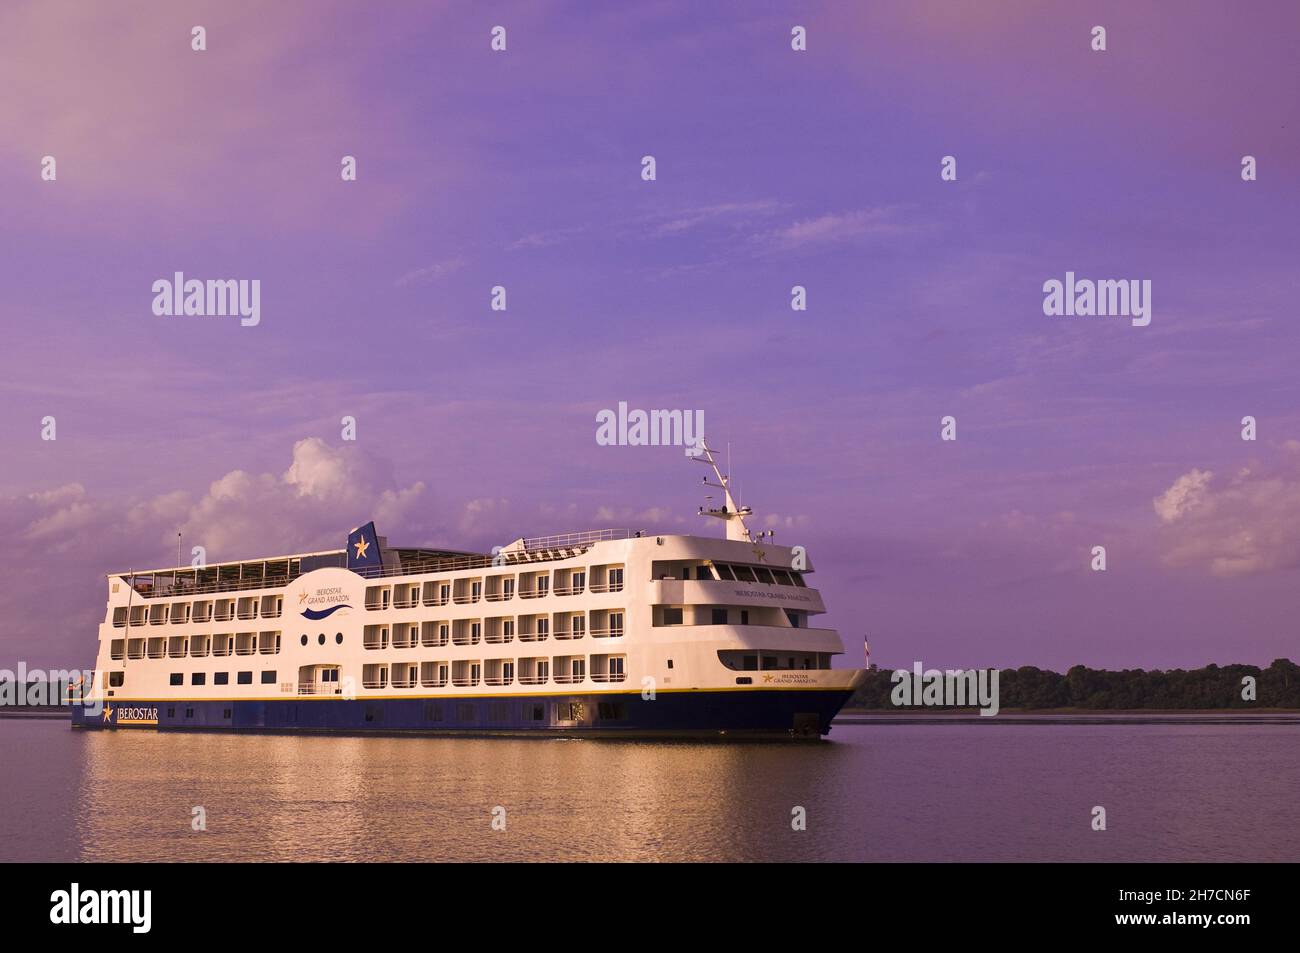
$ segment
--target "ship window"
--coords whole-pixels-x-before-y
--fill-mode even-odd
[[[475,706],[472,704],[465,704],[463,703],[456,706],[458,722],[471,722],[475,721]]]
[[[252,684],[252,671],[242,671],[237,673],[237,684]]]
[[[801,573],[792,571],[790,575],[795,586],[802,587],[806,587],[806,584]]]
[[[183,673],[171,673],[169,677],[169,684],[173,686],[182,685],[183,683]]]
[[[749,610],[741,610],[740,614],[741,618],[740,625],[749,625]]]
[[[749,671],[757,670],[758,666],[757,656],[753,655],[745,655],[742,659],[742,670]]]
[[[192,685],[206,685],[206,673],[200,672],[192,673],[191,682]]]
[[[336,634],[336,644],[342,644],[343,640],[343,634],[340,632]]]
[[[801,618],[800,614],[796,611],[787,609],[786,614],[792,627],[798,628],[801,624],[800,620]]]
[[[194,708],[187,708],[185,711],[185,717],[190,718],[194,717]]]
[[[536,704],[531,703],[522,705],[522,716],[524,720],[535,721],[543,721],[545,718],[545,705],[540,703]]]
[[[318,644],[323,645],[325,644],[326,640],[324,633],[320,633],[318,637]]]
[[[723,563],[725,564],[715,564],[715,567],[718,572],[720,579],[728,581],[734,581],[735,577],[731,565]]]
[[[749,582],[753,582],[757,581],[753,571],[750,566],[737,565],[733,567],[738,581]]]
[[[276,670],[263,670],[261,674],[261,684],[274,684],[277,680],[277,674]]]
[[[683,621],[683,609],[680,607],[665,607],[663,611],[663,625],[681,625]]]
[[[668,658],[667,663],[667,668],[671,670],[672,668],[673,670],[673,660]]]
[[[124,672],[107,672],[108,680],[108,687],[123,687],[124,677]]]
[[[793,584],[789,573],[784,570],[778,569],[774,569],[772,572],[776,579],[778,584],[789,586]]]
[[[736,684],[741,685],[748,685],[752,684],[752,677],[737,677],[735,680]]]
[[[308,643],[308,636],[305,634],[303,634],[300,639],[301,645],[306,646]]]
[[[601,720],[623,720],[626,716],[626,711],[624,703],[606,702],[600,702],[598,705],[598,713]]]
[[[728,620],[728,611],[725,609],[715,608],[711,610],[712,625],[726,625]]]
[[[703,565],[697,567],[696,574],[697,572],[696,578],[699,580],[711,580],[714,578],[710,569],[710,567]]]
[[[756,567],[754,571],[759,582],[770,584],[776,583],[771,572],[766,567]]]
[[[232,709],[226,707],[223,711],[223,719],[231,719]]]
[[[228,672],[216,672],[214,675],[214,685],[228,685],[229,674]]]
[[[167,710],[167,717],[172,719],[175,715],[175,708],[170,706]]]

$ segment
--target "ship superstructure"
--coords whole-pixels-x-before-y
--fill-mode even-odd
[[[819,737],[862,678],[861,670],[831,668],[832,658],[844,650],[837,632],[815,625],[826,606],[807,580],[811,567],[804,552],[750,533],[710,450],[701,451],[723,493],[722,506],[700,512],[726,521],[727,539],[610,529],[517,540],[491,554],[393,546],[368,523],[351,531],[345,549],[181,568],[112,573],[93,677],[72,715],[76,727],[206,729],[756,735]]]

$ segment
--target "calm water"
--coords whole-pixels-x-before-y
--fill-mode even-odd
[[[0,860],[979,860],[1298,860],[1300,856],[1300,731],[1294,725],[843,725],[821,745],[170,734],[147,732],[73,732],[61,721],[0,719]],[[189,824],[195,804],[207,808],[208,830],[195,834]],[[507,831],[493,832],[489,813],[497,804],[507,808]],[[1107,808],[1108,831],[1090,830],[1091,806]],[[791,807],[807,808],[808,830],[790,830]]]

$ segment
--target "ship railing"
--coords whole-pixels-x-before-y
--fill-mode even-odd
[[[570,675],[558,674],[554,676],[554,681],[558,684],[579,684],[585,680],[586,675]]]
[[[593,593],[610,593],[622,591],[624,587],[623,583],[613,584],[591,584],[588,589]]]
[[[604,683],[621,682],[626,680],[626,673],[613,673],[599,674],[593,673],[590,677],[595,682]]]
[[[507,686],[513,684],[513,678],[508,678],[504,676],[487,676],[484,680],[485,684],[491,686]]]
[[[530,552],[561,549],[570,549],[589,545],[596,542],[634,538],[638,538],[644,535],[644,531],[636,531],[625,528],[612,528],[522,539],[524,550]]]
[[[546,676],[530,676],[520,675],[518,679],[519,683],[523,685],[539,685],[546,684],[548,680]]]
[[[596,638],[609,637],[620,637],[624,635],[624,631],[623,627],[611,628],[594,627],[589,630],[591,635]]]

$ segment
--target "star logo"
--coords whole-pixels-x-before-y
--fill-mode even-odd
[[[764,550],[757,545],[753,547],[752,551],[757,557],[759,562],[766,562],[766,555]]]
[[[113,711],[110,705],[106,704],[103,713],[103,721],[107,723],[111,723]]]
[[[308,594],[304,589],[299,595],[299,605],[305,603],[308,598]]]
[[[766,684],[774,681],[774,676],[771,674],[766,674],[763,676],[763,680]]]
[[[356,550],[356,557],[358,560],[366,558],[366,553],[369,547],[369,544],[363,534],[354,545]]]

